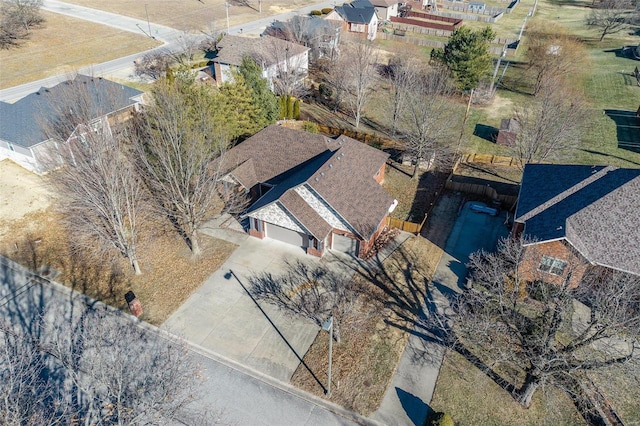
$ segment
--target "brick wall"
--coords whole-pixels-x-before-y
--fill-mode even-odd
[[[559,240],[543,243],[535,244],[528,246],[525,252],[523,263],[521,266],[522,276],[526,281],[535,281],[540,280],[548,283],[560,285],[564,283],[570,272],[570,287],[577,287],[590,264],[564,240]],[[540,266],[543,256],[546,256],[567,262],[567,265],[562,275],[558,275],[540,270]]]

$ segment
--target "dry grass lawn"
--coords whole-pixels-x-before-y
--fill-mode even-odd
[[[128,0],[112,0],[107,2],[99,0],[70,0],[71,3],[145,20],[147,19],[147,11],[150,22],[164,25],[185,31],[210,29],[212,21],[216,30],[226,30],[226,21],[225,0],[210,0],[206,1],[186,0],[149,0],[144,2]],[[262,13],[259,13],[257,1],[250,1],[251,7],[241,6],[229,6],[229,21],[232,26],[286,12],[314,3],[312,0],[262,0]]]
[[[333,379],[331,401],[367,416],[378,408],[408,339],[408,334],[401,327],[412,327],[411,320],[415,314],[416,294],[425,294],[427,282],[431,279],[443,251],[422,237],[413,237],[408,240],[375,270],[365,271],[354,278],[366,289],[372,313],[364,325],[348,334],[344,329],[341,343],[333,345]],[[320,332],[303,360],[322,383],[326,386],[328,361],[328,335]],[[300,365],[292,377],[292,385],[323,397],[323,389],[304,366]],[[407,266],[410,261],[414,266],[408,274]]]
[[[138,249],[143,274],[137,277],[123,258],[112,259],[98,256],[88,251],[78,252],[71,250],[69,240],[78,236],[69,236],[62,227],[56,213],[51,209],[29,213],[21,219],[10,222],[10,231],[0,241],[0,254],[5,256],[33,270],[50,266],[60,273],[56,280],[82,293],[128,312],[124,296],[127,291],[132,290],[140,300],[144,309],[143,320],[159,325],[198,288],[209,275],[219,268],[236,247],[234,244],[208,237],[202,236],[203,255],[197,261],[193,260],[185,243],[172,231],[156,231],[144,238]]]
[[[78,69],[95,63],[99,63],[146,50],[161,44],[147,37],[58,14],[42,11],[46,21],[43,27],[34,30],[28,40],[17,49],[0,50],[0,88],[6,88],[54,75],[70,73]]]
[[[445,358],[437,382],[434,395],[430,405],[433,410],[450,414],[456,425],[460,426],[491,425],[501,426],[550,425],[584,425],[585,422],[566,393],[556,389],[541,390],[537,392],[529,409],[522,408],[511,395],[495,383],[485,374],[457,353],[449,352]]]
[[[51,195],[43,178],[35,174],[29,172],[16,164],[8,160],[0,161],[0,240],[10,229],[11,223],[27,214],[45,209],[50,205],[51,199]]]

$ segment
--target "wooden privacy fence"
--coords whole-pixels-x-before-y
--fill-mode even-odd
[[[387,226],[390,228],[396,228],[408,232],[415,234],[419,234],[426,220],[427,216],[426,214],[422,223],[416,223],[410,222],[395,218],[387,217]]]
[[[445,185],[446,189],[457,192],[462,192],[481,196],[498,200],[509,206],[514,205],[517,200],[517,196],[500,194],[493,188],[491,186],[471,183],[456,182],[449,178]]]
[[[518,160],[512,157],[500,156],[496,155],[480,154],[464,154],[460,159],[460,163],[468,163],[489,164],[493,164],[503,166],[518,166]],[[455,173],[455,167],[454,170]]]

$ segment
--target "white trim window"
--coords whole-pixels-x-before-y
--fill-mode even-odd
[[[567,262],[551,257],[547,256],[543,256],[539,268],[541,271],[556,275],[562,275],[567,265]]]

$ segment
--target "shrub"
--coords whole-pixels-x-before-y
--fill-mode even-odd
[[[300,100],[295,100],[294,104],[293,102],[293,107],[292,118],[297,119],[295,120],[299,119],[300,115]]]
[[[448,413],[440,412],[431,412],[427,418],[425,422],[425,426],[455,426],[454,421]]]
[[[310,13],[311,15],[318,16],[322,15],[322,12],[319,10],[312,10]]]
[[[312,122],[306,121],[303,124],[303,130],[307,132],[316,134],[319,133],[319,129],[317,124]]]
[[[319,94],[323,97],[328,98],[332,96],[332,90],[330,86],[328,84],[324,83],[320,83],[318,88]]]
[[[321,12],[324,16],[324,14],[328,14],[332,12],[333,10],[333,8],[323,8],[322,10],[321,8]]]

